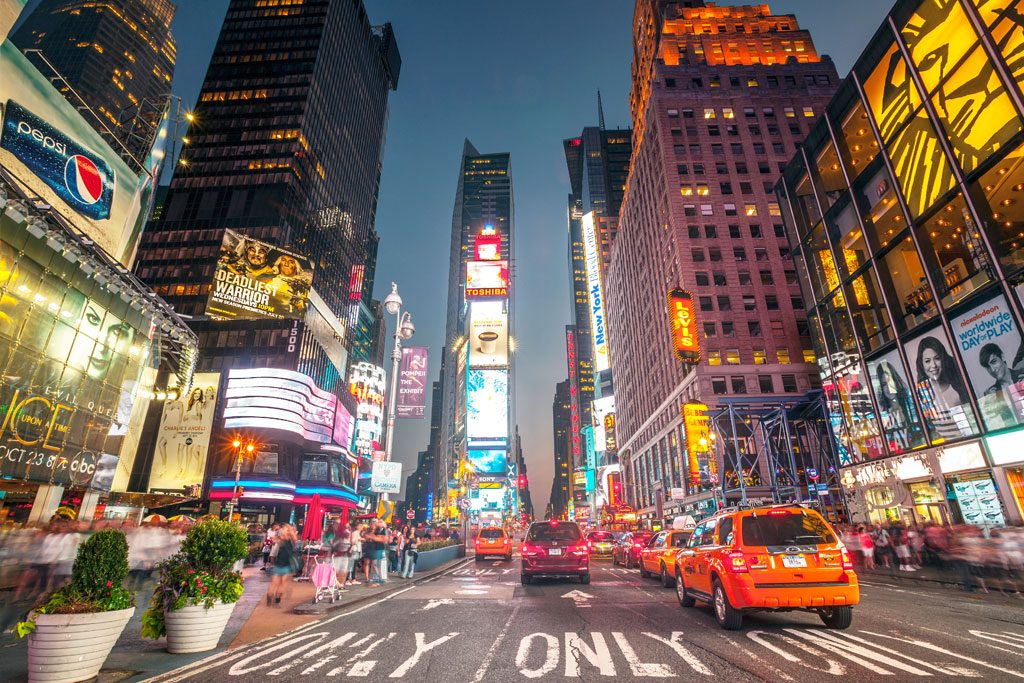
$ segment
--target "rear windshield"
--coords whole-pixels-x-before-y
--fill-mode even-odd
[[[614,538],[611,532],[593,532],[588,535],[588,539],[595,541],[602,542],[614,540]]]
[[[486,539],[491,539],[500,538],[504,537],[504,531],[501,529],[483,529],[480,533],[480,537]]]
[[[563,524],[553,525],[545,523],[531,525],[527,540],[532,541],[578,541],[581,537],[581,533],[578,526],[574,524]]]
[[[835,543],[835,537],[823,519],[816,515],[795,514],[747,516],[742,518],[742,535],[744,544],[754,546],[773,546],[826,544]]]

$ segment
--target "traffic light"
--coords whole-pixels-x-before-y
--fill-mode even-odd
[[[519,488],[526,488],[528,484],[527,477],[524,475],[520,475],[518,479],[518,484]]]

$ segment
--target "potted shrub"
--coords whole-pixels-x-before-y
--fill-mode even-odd
[[[233,570],[233,566],[247,555],[248,545],[245,530],[229,522],[211,519],[199,522],[188,531],[179,552],[158,565],[159,579],[148,609],[142,616],[142,636],[154,639],[167,635],[167,650],[172,653],[204,652],[215,648],[237,602],[243,593],[242,573]]]
[[[29,681],[65,682],[70,683],[95,678],[120,635],[135,611],[133,594],[121,585],[128,572],[127,543],[124,533],[118,530],[109,529],[96,532],[79,547],[69,584],[52,593],[21,622],[16,626],[17,636],[28,636],[28,667]]]

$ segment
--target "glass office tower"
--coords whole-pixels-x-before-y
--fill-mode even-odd
[[[853,520],[865,522],[944,522],[995,525],[1020,521],[1024,507],[1024,449],[1013,445],[1024,422],[1024,346],[1021,334],[1024,288],[1024,137],[1021,129],[1024,20],[1010,0],[905,0],[897,2],[777,185],[807,304],[842,466],[841,478]]]

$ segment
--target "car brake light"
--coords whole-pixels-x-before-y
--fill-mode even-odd
[[[748,573],[749,570],[746,559],[743,553],[739,551],[733,551],[726,554],[726,565],[728,570],[732,573]]]
[[[852,571],[854,568],[851,556],[848,550],[844,547],[845,548],[841,548],[842,568],[844,570],[848,570]]]
[[[568,549],[570,554],[579,555],[583,556],[589,554],[589,549],[587,545],[581,544],[577,546],[572,546]]]
[[[786,509],[774,509],[770,510],[766,513],[770,516],[778,516],[787,515],[791,514],[790,510]]]

